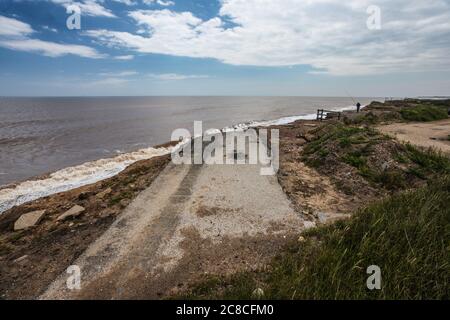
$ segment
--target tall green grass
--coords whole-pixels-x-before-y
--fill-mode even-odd
[[[250,299],[255,288],[262,288],[266,299],[450,299],[450,176],[445,177],[417,190],[396,194],[358,211],[350,220],[314,229],[304,235],[306,241],[293,243],[283,252],[264,270],[242,273],[226,278],[210,278],[194,287],[186,297],[193,298]],[[369,290],[366,285],[367,275],[366,270],[371,264],[381,267],[381,290]]]

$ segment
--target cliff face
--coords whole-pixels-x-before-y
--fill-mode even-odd
[[[96,239],[109,227],[128,204],[143,190],[149,186],[159,173],[170,161],[170,156],[164,156],[135,163],[116,176],[97,183],[30,202],[13,208],[0,215],[0,282],[0,295],[2,299],[30,299],[35,298],[61,273]],[[15,230],[14,226],[17,220],[24,214],[43,210],[46,214],[33,226],[27,229]],[[77,205],[85,210],[64,219],[57,219]]]

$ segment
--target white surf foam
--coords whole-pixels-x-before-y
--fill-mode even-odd
[[[173,147],[168,148],[148,148],[129,153],[121,154],[115,157],[107,159],[102,159],[63,169],[50,174],[48,178],[25,181],[13,187],[0,189],[0,214],[12,207],[47,196],[57,193],[66,191],[100,181],[111,177],[121,172],[128,166],[136,162],[171,153]]]
[[[228,131],[245,130],[249,128],[256,127],[261,127],[279,125],[284,125],[292,123],[299,120],[315,120],[317,116],[316,112],[309,114],[284,117],[273,120],[251,121],[224,128],[222,131],[226,132]],[[355,110],[356,106],[347,106],[338,108],[330,109],[330,111],[342,112],[343,111]],[[367,105],[362,105],[361,109],[365,107]]]

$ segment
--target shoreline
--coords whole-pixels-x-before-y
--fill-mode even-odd
[[[77,165],[64,168],[56,171],[19,181],[0,186],[0,215],[4,212],[13,207],[19,205],[58,193],[68,191],[104,180],[115,176],[137,161],[150,159],[154,157],[170,154],[172,149],[176,147],[172,141],[158,145],[121,154],[114,157],[106,158],[90,161]],[[221,129],[223,131],[244,130],[248,128],[259,127],[265,127],[285,125],[301,120],[312,120],[316,118],[316,114],[310,114],[283,117],[271,120],[256,120],[228,126]],[[330,111],[346,111],[356,108],[353,106],[346,106],[348,107],[331,108]]]
[[[57,277],[63,273],[68,264],[72,264],[97,240],[116,223],[145,190],[149,190],[156,178],[160,177],[159,182],[171,184],[159,175],[170,162],[170,155],[166,155],[136,162],[117,175],[99,182],[42,198],[11,208],[0,216],[0,270],[3,276],[0,280],[0,297],[7,299],[32,299],[40,296]],[[329,120],[322,122],[304,120],[284,125],[275,125],[280,131],[280,170],[271,182],[280,188],[291,203],[294,210],[309,227],[330,224],[343,219],[350,219],[356,210],[391,193],[410,188],[414,189],[428,182],[410,172],[425,174],[427,179],[432,179],[434,165],[419,172],[412,170],[418,165],[409,159],[401,164],[405,185],[395,184],[401,180],[401,175],[393,175],[394,180],[381,180],[375,175],[372,180],[362,175],[355,162],[345,162],[347,149],[341,149],[342,139],[339,134],[347,134],[345,127],[350,126],[358,136],[354,148],[360,148],[361,138],[378,145],[365,160],[373,172],[377,173],[388,163],[399,160],[392,154],[401,150],[403,159],[410,151],[399,142],[373,133],[365,121],[372,121],[374,115],[383,120],[387,109],[376,104],[359,114],[347,111],[343,121]],[[181,235],[185,240],[181,242],[182,268],[187,268],[181,277],[168,271],[163,276],[170,280],[161,287],[161,295],[154,292],[149,296],[156,298],[176,296],[187,290],[195,283],[203,280],[205,272],[217,272],[219,276],[232,274],[236,271],[247,270],[249,261],[264,261],[258,267],[263,268],[287,243],[301,239],[302,230],[286,231],[285,238],[279,232],[281,226],[275,224],[258,237],[229,237],[210,234],[211,239],[196,231]],[[194,205],[198,210],[196,219],[209,228],[209,222],[219,218],[216,228],[221,228],[230,220],[247,216],[242,212],[222,208],[201,202]],[[21,215],[37,210],[46,210],[45,217],[35,226],[24,230],[14,231],[14,224]],[[81,215],[59,221],[59,216],[75,206],[81,206],[84,210]],[[209,196],[214,202],[224,191],[216,185],[214,191],[209,190]],[[196,200],[204,201],[202,192],[208,192],[207,188],[199,187]],[[199,253],[213,253],[204,262]],[[191,187],[181,186],[181,192],[192,192]],[[214,264],[225,259],[228,263],[219,267]],[[143,202],[144,207],[153,207],[153,202]],[[154,227],[151,232],[159,232],[167,229]],[[397,163],[388,167],[394,170],[399,167]],[[247,190],[260,183],[250,183]],[[339,140],[322,140],[329,136]],[[227,250],[223,251],[220,242],[226,245]],[[235,264],[235,256],[239,256],[239,263]],[[246,194],[238,189],[237,195]],[[95,299],[96,290],[90,292]],[[236,181],[228,177],[225,181]],[[392,121],[399,121],[388,115]],[[209,188],[210,182],[203,182]],[[411,149],[414,154],[420,151]],[[343,122],[356,123],[347,125]]]

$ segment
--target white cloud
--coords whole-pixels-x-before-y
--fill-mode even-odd
[[[112,11],[99,4],[103,2],[102,0],[85,0],[81,1],[65,0],[49,0],[54,3],[62,5],[66,8],[71,5],[78,5],[81,10],[82,15],[94,16],[109,17],[111,18],[116,17],[112,12]]]
[[[210,77],[206,75],[187,75],[171,73],[167,73],[165,74],[149,74],[149,78],[150,77],[154,79],[166,81],[184,80],[191,79],[202,79]]]
[[[58,30],[54,28],[52,28],[48,26],[43,26],[42,28],[49,31],[56,33],[58,32]]]
[[[85,46],[80,45],[62,44],[34,39],[20,39],[16,40],[0,40],[0,46],[13,50],[39,53],[51,57],[58,57],[66,55],[76,55],[81,57],[98,59],[99,58],[104,58],[104,56],[98,53],[95,49]]]
[[[16,36],[20,37],[25,36],[34,32],[30,25],[28,24],[15,19],[6,17],[4,16],[0,16],[0,36]]]
[[[167,0],[143,0],[143,3],[149,5],[157,4],[161,6],[171,6],[175,4],[173,1]]]
[[[132,70],[124,70],[126,71],[104,72],[94,75],[100,79],[86,82],[85,85],[90,86],[120,86],[125,84],[133,80],[133,76],[140,74],[136,71]]]
[[[319,71],[340,75],[385,73],[399,71],[450,70],[450,22],[450,6],[447,0],[428,0],[426,7],[421,0],[378,0],[377,4],[382,10],[382,29],[376,31],[366,28],[367,13],[366,9],[372,4],[372,0],[280,0],[274,1],[264,0],[222,0],[219,15],[209,20],[200,19],[189,12],[175,12],[168,10],[136,10],[129,13],[139,27],[149,30],[148,35],[106,30],[90,30],[86,34],[101,41],[105,44],[133,50],[139,52],[203,58],[214,58],[228,64],[237,65],[272,66],[310,65]]]
[[[114,72],[101,73],[98,75],[102,76],[106,76],[112,78],[116,78],[127,77],[135,75],[139,74],[138,73],[138,72],[131,70],[126,70],[128,71]]]
[[[129,79],[119,78],[106,78],[104,79],[103,79],[86,83],[85,86],[89,87],[94,86],[119,86],[129,82],[130,81]]]
[[[130,0],[113,0],[111,1],[117,2],[130,6],[136,5],[137,3],[136,1]]]
[[[63,44],[29,38],[29,35],[34,32],[30,25],[15,19],[2,16],[0,16],[0,47],[7,48],[13,50],[39,53],[51,57],[58,57],[66,55],[75,55],[87,58],[103,58],[104,56],[92,48],[83,45]]]
[[[134,59],[134,55],[121,55],[119,56],[115,56],[114,59],[119,60],[130,60]]]

